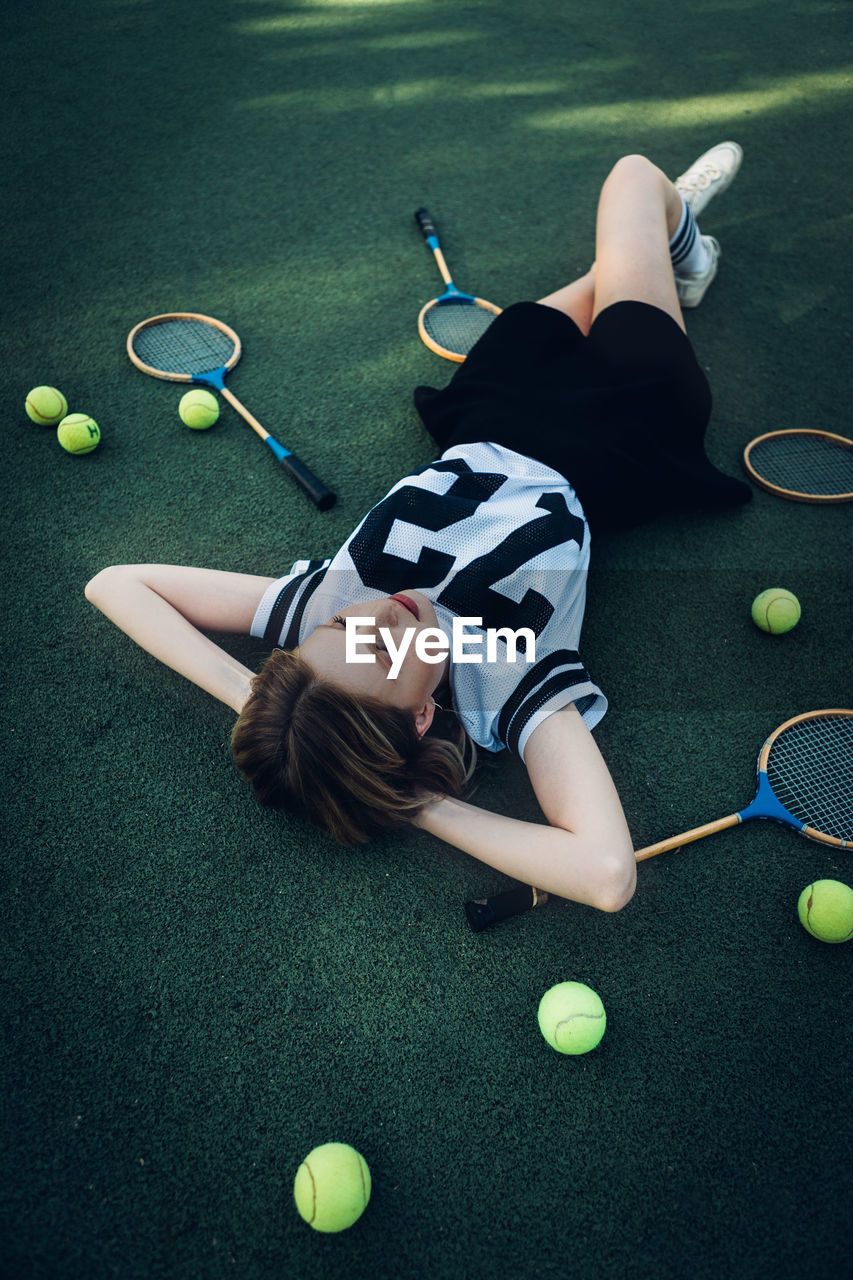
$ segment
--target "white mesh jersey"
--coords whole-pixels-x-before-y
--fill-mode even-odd
[[[420,590],[433,604],[439,625],[450,641],[454,617],[481,618],[483,630],[528,627],[535,635],[535,660],[530,662],[520,643],[515,662],[509,660],[506,642],[498,641],[496,660],[449,664],[455,709],[475,743],[494,752],[507,747],[522,755],[531,731],[548,716],[569,703],[575,703],[591,729],[606,712],[607,701],[586,670],[577,652],[585,603],[590,537],[580,502],[566,479],[550,468],[499,445],[480,443],[453,446],[440,458],[401,480],[368,514],[333,559],[299,561],[263,594],[250,633],[283,648],[293,648],[342,607],[371,602],[407,588]],[[469,647],[467,652],[486,656],[485,636],[479,648]],[[478,629],[468,625],[465,633],[476,637]]]

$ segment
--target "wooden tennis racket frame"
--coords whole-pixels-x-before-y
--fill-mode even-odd
[[[847,449],[853,448],[853,441],[843,436],[820,429],[802,428],[791,428],[765,433],[749,442],[744,451],[742,464],[753,482],[766,491],[789,500],[809,503],[828,504],[841,503],[853,500],[853,492],[824,495],[807,494],[785,488],[765,479],[751,464],[751,454],[754,448],[767,441],[787,437],[816,437],[821,438]]]

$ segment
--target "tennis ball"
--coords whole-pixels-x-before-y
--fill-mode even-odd
[[[798,900],[798,916],[805,929],[817,939],[830,943],[840,943],[853,939],[853,888],[841,882],[829,879],[823,879],[812,883],[803,890]]]
[[[66,451],[73,454],[87,454],[96,448],[100,440],[100,430],[97,423],[85,413],[73,413],[63,418],[57,429],[57,435],[59,442]]]
[[[183,422],[188,426],[194,429],[205,429],[211,426],[217,421],[220,412],[218,400],[211,392],[203,389],[195,389],[186,393],[181,399],[179,406],[179,414]]]
[[[66,397],[57,389],[51,386],[39,386],[34,388],[27,394],[25,405],[27,415],[33,422],[45,425],[56,425],[69,412]]]
[[[538,1008],[538,1020],[541,1032],[549,1045],[560,1053],[576,1055],[588,1052],[596,1047],[603,1036],[606,1025],[606,1015],[603,1004],[598,994],[581,982],[562,982],[552,987],[543,995]]]
[[[770,588],[760,593],[753,602],[751,609],[752,619],[759,628],[766,632],[781,634],[791,630],[799,621],[801,614],[801,608],[797,597],[783,588]]]
[[[371,1175],[364,1158],[352,1147],[343,1143],[331,1142],[316,1147],[306,1156],[296,1173],[294,1184],[294,1198],[299,1215],[315,1230],[326,1233],[339,1232],[351,1226],[361,1215],[369,1201],[371,1190]]]

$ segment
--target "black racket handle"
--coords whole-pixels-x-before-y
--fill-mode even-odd
[[[438,239],[437,231],[429,213],[426,208],[422,207],[415,212],[414,216],[424,236],[425,240],[432,236]]]
[[[468,921],[473,931],[480,932],[494,924],[523,912],[535,906],[545,905],[550,895],[529,885],[520,885],[486,899],[472,900],[465,903],[465,910]]]
[[[284,452],[280,455],[274,450],[282,466],[307,494],[321,511],[329,510],[335,503],[337,495],[326,487],[293,452]]]

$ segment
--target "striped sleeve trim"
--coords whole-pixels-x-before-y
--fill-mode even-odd
[[[300,625],[308,602],[323,580],[331,560],[309,560],[307,569],[285,585],[273,604],[263,632],[263,638],[274,645],[288,650],[298,645]]]
[[[535,664],[523,678],[503,708],[498,723],[498,736],[510,750],[520,755],[520,740],[525,728],[533,716],[557,694],[580,685],[590,686],[590,678],[580,659],[578,652],[573,650],[558,650]]]

